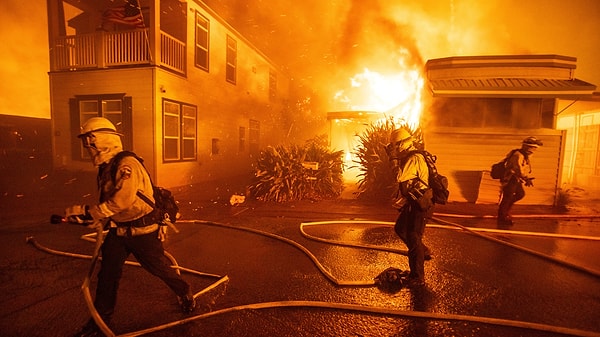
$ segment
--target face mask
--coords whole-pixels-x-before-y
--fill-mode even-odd
[[[103,163],[110,161],[110,159],[123,150],[121,140],[119,135],[113,133],[97,132],[91,132],[81,137],[82,144],[88,151],[95,166],[98,166]]]
[[[95,143],[95,136],[91,132],[79,137],[81,138],[83,147],[87,149],[94,148],[92,149],[97,149]]]

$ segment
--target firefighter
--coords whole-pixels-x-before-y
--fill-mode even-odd
[[[138,190],[154,202],[153,190],[150,178],[144,167],[135,157],[127,156],[123,157],[114,171],[112,164],[114,157],[123,150],[121,138],[115,127],[108,119],[100,117],[92,117],[82,127],[82,131],[79,137],[90,156],[92,162],[98,169],[98,177],[99,203],[91,206],[77,205],[66,208],[66,218],[93,222],[97,226],[104,225],[108,232],[101,248],[102,258],[98,279],[94,306],[105,323],[109,324],[116,304],[117,291],[124,263],[129,254],[133,254],[142,267],[165,282],[177,294],[183,313],[191,313],[195,307],[195,301],[189,284],[170,266],[170,262],[164,254],[164,249],[159,236],[160,231],[153,215],[153,207],[136,195]],[[75,336],[103,336],[92,318]]]
[[[431,214],[433,209],[432,192],[428,185],[429,172],[427,164],[422,154],[418,152],[415,146],[415,140],[410,131],[403,127],[392,131],[390,138],[390,142],[387,147],[389,156],[397,173],[396,178],[398,185],[397,195],[394,201],[394,207],[398,209],[399,213],[394,226],[395,232],[407,246],[410,271],[408,277],[408,286],[419,287],[424,286],[424,261],[431,258],[430,250],[422,243],[426,220]]]
[[[513,226],[513,222],[510,213],[512,206],[518,201],[524,198],[525,192],[523,185],[527,187],[532,187],[534,178],[530,176],[532,172],[530,157],[538,147],[543,145],[542,141],[532,136],[523,139],[521,148],[512,152],[512,154],[507,159],[505,165],[505,174],[501,179],[502,197],[499,205],[497,221],[499,227]]]

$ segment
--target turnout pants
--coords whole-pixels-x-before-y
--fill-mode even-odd
[[[165,282],[167,286],[173,290],[177,296],[184,297],[190,290],[189,284],[183,280],[176,270],[170,267],[171,263],[164,254],[164,249],[156,231],[147,234],[136,236],[116,236],[116,229],[112,228],[107,235],[101,248],[102,254],[101,266],[98,276],[98,281],[94,306],[100,315],[107,324],[110,320],[116,304],[117,292],[124,264],[129,254],[133,254],[142,267]]]
[[[516,177],[511,177],[507,183],[503,186],[502,191],[502,197],[501,201],[499,205],[498,214],[498,220],[503,221],[510,220],[510,211],[513,205],[518,201],[524,198],[525,194],[522,182],[521,184]]]
[[[408,249],[408,256],[410,272],[408,277],[424,280],[424,259],[426,248],[422,241],[426,222],[427,211],[422,211],[418,206],[411,203],[402,208],[398,217],[395,223],[394,229],[396,233],[406,245]]]

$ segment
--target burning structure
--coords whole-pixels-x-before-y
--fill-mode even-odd
[[[420,125],[424,132],[426,148],[438,156],[438,169],[448,175],[451,193],[449,200],[486,203],[496,203],[499,195],[498,182],[488,177],[491,164],[502,158],[513,148],[518,148],[523,138],[532,135],[542,139],[545,145],[535,155],[536,188],[528,192],[527,204],[553,204],[558,191],[562,184],[562,173],[566,135],[565,131],[557,129],[559,99],[576,99],[590,97],[597,86],[575,78],[576,58],[557,55],[503,55],[492,56],[453,57],[429,60],[425,65],[425,76],[428,90],[423,90],[424,99],[419,95],[420,87],[413,84],[412,100],[400,101],[391,109],[368,113],[362,112],[330,113],[329,117],[333,136],[347,139],[331,141],[349,150],[353,145],[355,136],[367,122],[372,123],[390,116],[396,121],[403,121],[413,127]],[[407,93],[406,87],[398,86],[397,93]],[[426,100],[426,104],[414,103]]]
[[[246,170],[260,147],[289,140],[290,130],[309,127],[294,125],[286,106],[292,87],[302,86],[332,99],[319,111],[332,111],[328,116],[332,148],[345,151],[345,158],[350,164],[356,136],[371,122],[387,118],[423,129],[427,149],[439,156],[438,167],[450,177],[452,200],[475,202],[497,202],[497,184],[489,185],[486,173],[492,163],[518,145],[525,136],[536,135],[547,144],[536,156],[536,190],[529,193],[526,202],[550,204],[562,182],[563,163],[576,161],[563,144],[572,144],[557,127],[562,99],[589,97],[596,86],[574,78],[575,58],[556,55],[525,55],[452,57],[423,61],[420,54],[437,55],[431,50],[461,35],[455,22],[461,10],[470,10],[452,2],[445,3],[436,13],[448,18],[447,25],[432,25],[442,22],[439,17],[426,18],[420,8],[406,9],[403,3],[363,2],[335,3],[316,20],[293,20],[302,27],[294,31],[284,15],[272,15],[279,30],[251,20],[246,25],[258,31],[256,40],[267,46],[279,44],[268,35],[277,30],[289,40],[292,34],[312,34],[309,42],[294,50],[296,71],[307,73],[293,77],[286,73],[200,0],[184,2],[175,0],[109,0],[97,1],[47,0],[51,66],[50,77],[54,166],[68,165],[86,170],[84,155],[74,137],[80,124],[88,117],[100,114],[112,118],[126,136],[124,144],[144,157],[154,178],[161,184],[171,186],[227,177]],[[474,52],[508,50],[493,48],[491,39],[478,39],[477,30],[468,29],[480,49],[466,49]],[[223,6],[241,15],[251,8],[244,2],[226,2]],[[418,26],[423,37],[415,38],[416,23],[410,23],[412,15],[431,24]],[[298,120],[322,117],[310,109],[294,117]],[[285,61],[292,59],[287,48],[269,55]],[[301,18],[314,18],[313,7],[294,13]],[[342,80],[351,82],[351,87],[340,90],[338,85]],[[261,8],[286,7],[282,4],[265,4]],[[140,4],[126,11],[127,4]]]

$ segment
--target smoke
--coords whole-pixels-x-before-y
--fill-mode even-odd
[[[349,78],[365,69],[393,71],[400,59],[409,65],[418,65],[429,59],[453,56],[507,54],[557,54],[578,57],[576,77],[600,86],[600,64],[596,61],[600,48],[596,38],[600,28],[600,1],[590,0],[380,0],[305,0],[301,1],[243,0],[203,0],[214,10],[287,72],[296,86],[323,96],[324,110],[328,109],[327,100],[336,91],[349,85]],[[5,0],[0,15],[0,39],[4,48],[0,65],[1,84],[0,113],[49,118],[48,72],[49,68],[45,2],[34,4],[18,0]],[[26,81],[6,80],[25,77]]]
[[[0,100],[0,114],[50,118],[49,103],[49,84],[47,72],[49,71],[49,61],[46,12],[45,2],[39,2],[43,5],[33,5],[27,2],[13,1],[4,1],[0,13],[0,42],[3,48],[0,58]]]
[[[274,1],[262,0],[206,0],[206,2],[277,63],[286,67],[294,80],[326,95],[347,85],[348,78],[365,69],[393,71],[399,57],[411,65],[420,64],[429,59],[453,56],[508,54],[557,54],[578,57],[577,77],[592,82],[600,82],[600,67],[594,63],[600,44],[591,42],[600,28],[600,2],[591,0],[576,0],[569,2],[558,0],[396,0],[351,1],[337,0]]]

